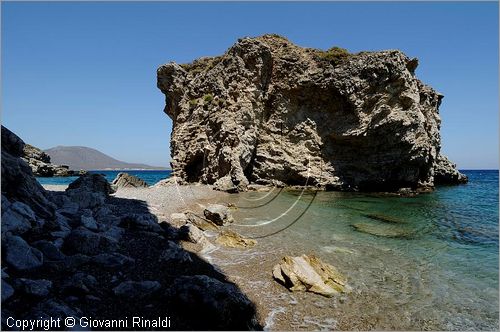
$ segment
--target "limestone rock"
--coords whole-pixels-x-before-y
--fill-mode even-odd
[[[138,188],[144,187],[144,188],[148,187],[147,183],[143,180],[135,176],[131,175],[127,173],[121,172],[116,177],[112,182],[112,186],[114,186],[117,188],[125,187],[125,188],[129,187]]]
[[[249,239],[243,237],[239,234],[233,231],[227,230],[223,230],[216,240],[217,243],[223,245],[227,247],[238,248],[246,248],[255,246],[257,244],[257,240]]]
[[[456,164],[454,164],[446,157],[442,155],[438,155],[438,157],[436,160],[434,168],[434,176],[435,184],[450,185],[467,183],[468,180],[467,176],[459,172],[456,168]]]
[[[43,254],[39,250],[32,247],[28,244],[25,240],[18,236],[8,235],[2,241],[2,245],[3,251],[5,255],[5,261],[9,264],[14,268],[21,271],[34,269],[40,267],[43,263]]]
[[[23,158],[28,164],[31,168],[35,176],[43,177],[62,176],[72,176],[80,174],[80,172],[70,170],[68,166],[64,165],[56,165],[51,163],[50,156],[40,149],[33,146],[29,144],[25,144],[23,151]]]
[[[233,220],[233,219],[228,207],[222,205],[216,204],[210,204],[205,208],[204,213],[204,217],[213,222],[217,225],[221,226],[234,221]]]
[[[400,188],[425,189],[434,187],[434,170],[441,149],[439,109],[443,96],[416,78],[417,59],[411,59],[398,50],[356,53],[332,52],[300,47],[280,36],[266,35],[260,37],[241,39],[221,56],[201,59],[186,65],[171,63],[160,66],[157,71],[157,86],[166,96],[165,112],[173,121],[171,148],[173,174],[180,183],[199,182],[213,184],[217,190],[243,191],[249,183],[268,183],[279,181],[289,185],[318,185],[331,190],[396,191]],[[436,172],[438,181],[449,176],[455,177],[455,167]]]
[[[347,290],[346,279],[331,265],[324,263],[315,256],[304,255],[296,257],[285,256],[280,263],[274,266],[273,271],[273,277],[292,291],[307,291],[312,292],[329,297],[336,295]]]

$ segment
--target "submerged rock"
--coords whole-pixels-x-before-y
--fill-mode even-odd
[[[337,47],[326,51],[300,47],[277,35],[266,35],[256,38],[242,38],[222,56],[198,59],[191,64],[181,65],[170,63],[160,66],[157,71],[157,86],[166,96],[165,113],[173,119],[171,149],[173,174],[179,183],[200,182],[213,184],[216,189],[228,191],[244,190],[249,183],[269,183],[280,181],[288,185],[319,185],[331,190],[396,191],[401,188],[431,188],[445,178],[456,178],[460,182],[460,176],[454,167],[441,168],[439,160],[441,146],[439,109],[443,96],[416,78],[415,71],[419,60],[409,58],[399,50],[351,53]]]
[[[216,242],[227,247],[238,248],[246,248],[255,246],[257,243],[257,241],[253,239],[248,239],[243,237],[239,234],[233,231],[227,230],[222,230],[219,236],[217,237]]]
[[[273,271],[273,277],[281,283],[291,291],[307,291],[330,297],[349,290],[346,284],[346,278],[339,273],[332,265],[324,263],[314,256],[303,255],[296,257],[285,256],[280,263],[274,266]]]
[[[210,204],[205,208],[204,213],[205,218],[206,218],[211,221],[217,225],[221,226],[234,221],[228,207],[222,205],[216,204]]]
[[[113,186],[117,188],[125,188],[129,187],[136,188],[144,188],[148,187],[147,183],[143,180],[133,175],[131,175],[127,173],[121,172],[116,177],[112,182],[112,186]]]
[[[414,233],[406,228],[401,226],[379,224],[361,223],[356,223],[351,226],[356,230],[356,231],[373,235],[375,236],[391,238],[398,238],[409,239],[414,237]]]

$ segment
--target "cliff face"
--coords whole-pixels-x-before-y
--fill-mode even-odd
[[[182,181],[210,183],[223,190],[234,188],[241,190],[250,182],[269,183],[279,181],[292,185],[319,185],[336,190],[395,190],[409,187],[415,189],[433,187],[435,170],[440,153],[440,121],[438,109],[443,96],[417,79],[414,72],[418,64],[417,59],[410,59],[399,51],[364,52],[350,55],[344,50],[336,48],[326,51],[302,48],[277,35],[266,35],[261,37],[241,39],[222,56],[213,58],[202,58],[189,65],[167,64],[160,67],[157,73],[158,87],[166,95],[166,106],[164,110],[173,120],[171,147],[173,173]],[[449,176],[441,173],[440,180],[450,183],[465,181],[463,175]],[[440,167],[443,172],[457,172],[454,168]]]

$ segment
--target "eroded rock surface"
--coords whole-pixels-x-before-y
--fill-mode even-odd
[[[273,271],[273,277],[286,287],[292,291],[307,291],[316,293],[325,296],[330,297],[350,290],[346,283],[346,278],[339,273],[336,268],[329,264],[323,262],[315,256],[303,255],[296,257],[285,256],[280,263],[274,266]]]
[[[23,158],[28,164],[31,168],[35,176],[43,177],[62,176],[72,176],[84,174],[87,172],[85,171],[78,171],[70,170],[68,166],[64,165],[56,165],[51,163],[51,160],[49,155],[40,149],[36,147],[29,144],[25,144],[23,151]]]
[[[443,178],[450,183],[462,183],[466,178],[453,167],[440,167],[440,119],[438,110],[443,96],[416,78],[415,73],[418,61],[396,50],[350,54],[339,48],[324,51],[300,47],[277,35],[266,35],[261,37],[241,39],[221,56],[201,59],[187,65],[171,63],[160,66],[157,72],[157,85],[166,96],[166,106],[164,110],[173,120],[171,148],[173,175],[181,182],[200,182],[213,184],[216,189],[229,191],[244,190],[249,183],[269,184],[273,181],[290,185],[318,185],[334,190],[396,191],[401,188],[431,188]]]
[[[116,177],[112,182],[112,185],[116,187],[116,188],[125,187],[125,188],[129,187],[138,188],[145,187],[143,188],[148,187],[147,183],[143,180],[133,175],[131,175],[127,173],[121,172]]]

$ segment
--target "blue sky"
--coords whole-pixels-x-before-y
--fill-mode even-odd
[[[326,49],[336,44],[353,52],[365,50],[400,49],[409,56],[419,58],[418,77],[445,95],[441,108],[443,151],[461,168],[498,168],[498,3],[432,2],[409,3],[393,2],[369,3],[261,3],[84,2],[78,3],[44,2],[8,2],[2,1],[2,122],[28,142],[44,149],[58,145],[82,145],[92,147],[124,161],[168,165],[171,121],[163,112],[164,96],[156,87],[156,67],[170,61],[189,62],[198,57],[221,54],[240,37],[274,33],[282,34],[298,45]]]

